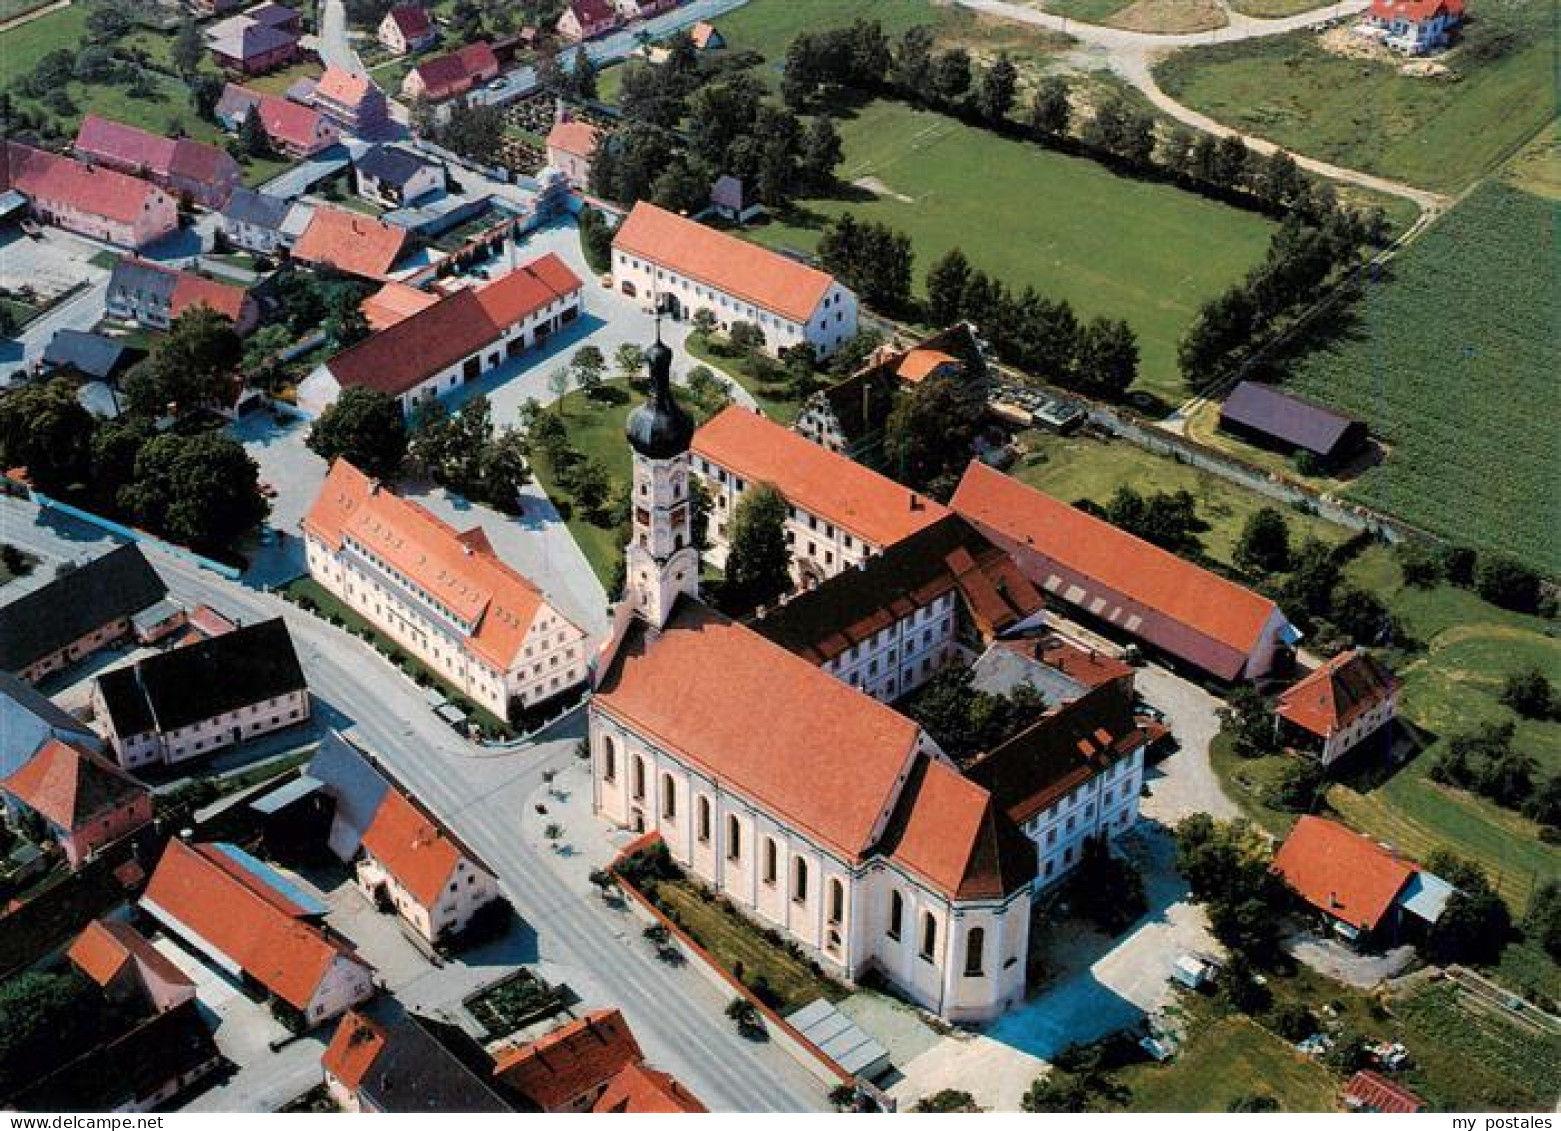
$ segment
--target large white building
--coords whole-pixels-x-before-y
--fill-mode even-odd
[[[303,524],[308,572],[317,581],[475,701],[498,717],[517,721],[528,712],[579,687],[587,678],[586,634],[555,607],[537,586],[501,561],[480,527],[459,533],[415,503],[399,497],[342,459],[336,461]]]
[[[820,356],[828,356],[857,333],[858,307],[855,294],[825,272],[643,201],[635,205],[613,238],[612,283],[623,293],[684,319],[703,309],[711,312],[724,332],[740,321],[754,324],[763,333],[766,349],[773,354],[803,342],[811,344]]]
[[[732,405],[701,427],[693,438],[690,465],[713,499],[708,532],[711,563],[723,567],[728,549],[727,530],[738,500],[757,483],[769,483],[781,491],[791,508],[787,526],[794,576],[806,588],[858,565],[888,546],[937,522],[950,512],[935,501],[903,486],[837,452],[830,451],[754,411]]]

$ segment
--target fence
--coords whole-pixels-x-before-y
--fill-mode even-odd
[[[147,533],[51,498],[35,490],[31,493],[34,501],[44,510],[56,510],[120,538],[154,547],[172,556],[213,572],[231,581],[239,581],[243,571],[198,554],[187,548],[169,542]]]

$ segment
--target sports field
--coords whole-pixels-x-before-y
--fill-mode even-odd
[[[1515,0],[1478,8],[1462,45],[1444,60],[1453,73],[1442,79],[1401,74],[1398,62],[1350,58],[1324,50],[1313,32],[1184,50],[1155,69],[1157,81],[1171,97],[1226,124],[1273,141],[1301,153],[1444,192],[1457,192],[1492,170],[1555,117],[1553,5],[1546,0]]]
[[[845,151],[841,179],[857,182],[856,198],[807,201],[787,220],[750,229],[753,239],[770,246],[814,250],[826,220],[847,212],[904,230],[915,241],[917,286],[927,266],[952,247],[960,246],[973,263],[1017,289],[1031,285],[1052,298],[1067,298],[1082,315],[1124,317],[1139,333],[1142,387],[1174,404],[1185,394],[1175,360],[1176,343],[1202,303],[1234,281],[1263,256],[1273,225],[1267,220],[1171,187],[1116,176],[1099,164],[1005,138],[898,102],[874,101],[839,123]]]

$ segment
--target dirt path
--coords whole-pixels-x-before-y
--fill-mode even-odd
[[[10,19],[0,23],[0,33],[7,31],[20,26],[51,13],[69,6],[72,0],[55,0],[55,2],[46,4],[15,16]]]

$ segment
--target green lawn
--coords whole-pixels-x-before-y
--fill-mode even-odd
[[[1363,418],[1390,447],[1386,460],[1347,488],[1348,495],[1457,542],[1516,554],[1554,576],[1561,573],[1561,507],[1555,487],[1561,466],[1552,423],[1561,417],[1561,335],[1561,297],[1553,257],[1558,205],[1497,182],[1481,186],[1400,256],[1328,339],[1297,360],[1281,361],[1274,367],[1292,388]]]
[[[606,466],[615,491],[627,487],[631,473],[631,454],[623,432],[629,412],[643,399],[623,381],[617,378],[604,384],[605,399],[574,390],[557,403],[568,429],[571,446],[584,457],[596,459]],[[604,585],[612,584],[622,552],[621,535],[615,525],[599,526],[574,513],[565,491],[545,457],[538,454],[534,460],[534,471],[538,481],[565,518],[568,529]]]
[[[1067,18],[1095,24],[1105,24],[1115,15],[1132,4],[1134,0],[1046,0],[1041,6],[1045,11]]]
[[[1185,395],[1175,358],[1176,344],[1202,303],[1232,283],[1264,255],[1273,225],[1265,219],[1168,186],[1118,177],[1097,163],[1008,139],[899,103],[879,100],[840,123],[845,155],[840,174],[845,182],[871,180],[875,191],[855,189],[855,198],[807,201],[784,220],[748,229],[749,237],[770,246],[815,250],[824,222],[846,212],[901,228],[915,241],[917,288],[928,265],[952,247],[960,246],[972,262],[1018,289],[1030,284],[1052,298],[1067,298],[1082,315],[1126,318],[1138,332],[1142,356],[1140,386],[1174,403]]]
[[[784,387],[764,383],[754,378],[746,366],[740,360],[716,355],[697,334],[691,334],[687,340],[686,348],[691,357],[728,375],[750,393],[765,414],[783,424],[789,425],[794,422],[802,407],[801,402],[776,394],[785,392]]]
[[[1305,154],[1445,192],[1457,192],[1500,163],[1555,117],[1553,6],[1545,0],[1517,0],[1486,5],[1474,11],[1464,46],[1447,58],[1458,81],[1405,76],[1395,63],[1346,58],[1323,50],[1313,32],[1185,50],[1156,68],[1158,82],[1172,97],[1223,122]]]
[[[1335,523],[1286,508],[1224,479],[1121,440],[1106,441],[1083,435],[1060,437],[1033,430],[1022,435],[1029,449],[1011,471],[1016,478],[1070,503],[1086,498],[1103,505],[1120,486],[1130,486],[1141,492],[1187,490],[1196,498],[1198,515],[1211,527],[1199,535],[1207,555],[1229,565],[1242,529],[1249,517],[1264,506],[1277,506],[1285,516],[1295,540],[1311,534],[1329,542],[1344,542],[1350,533]]]
[[[1132,1093],[1126,1110],[1142,1112],[1224,1112],[1233,1099],[1258,1093],[1273,1097],[1283,1111],[1318,1113],[1335,1111],[1340,1084],[1327,1068],[1295,1051],[1287,1043],[1244,1016],[1229,1016],[1201,1025],[1171,1063],[1134,1066],[1120,1073],[1120,1080]]]

